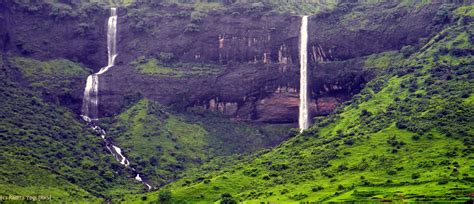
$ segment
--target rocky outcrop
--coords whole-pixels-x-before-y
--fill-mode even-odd
[[[204,15],[194,15],[191,10],[173,5],[158,5],[149,9],[134,7],[118,8],[118,57],[115,66],[100,77],[100,110],[102,115],[114,115],[126,104],[129,97],[138,93],[152,100],[179,108],[200,106],[219,111],[236,119],[276,123],[296,121],[297,115],[299,76],[298,51],[298,34],[301,18],[297,16],[267,12],[246,13],[238,10],[212,11]],[[310,66],[312,70],[312,115],[322,115],[330,113],[338,104],[349,99],[357,93],[374,75],[363,68],[362,56],[399,48],[404,45],[417,43],[419,39],[437,30],[432,27],[432,19],[440,5],[435,3],[412,9],[386,3],[377,7],[346,7],[337,9],[331,13],[324,13],[311,17],[309,24],[310,40]],[[25,8],[14,8],[2,5],[2,19],[7,19],[2,25],[6,31],[2,32],[2,47],[14,53],[41,59],[64,58],[75,60],[97,70],[106,64],[106,24],[108,10],[93,8],[79,12],[74,16],[54,17],[50,12],[50,8],[41,8],[32,12]],[[171,54],[168,63],[200,63],[217,65],[219,70],[215,73],[194,73],[181,76],[151,75],[140,74],[130,63],[140,57],[159,58],[162,53]],[[74,97],[82,98],[83,87],[75,87]]]
[[[55,58],[64,58],[85,64],[89,67],[98,68],[107,62],[107,47],[105,38],[108,10],[97,6],[92,6],[80,9],[78,8],[70,8],[67,10],[58,10],[50,5],[41,3],[33,4],[18,4],[8,1],[4,1],[0,6],[0,19],[2,19],[1,40],[0,46],[13,54],[25,56],[43,60]]]

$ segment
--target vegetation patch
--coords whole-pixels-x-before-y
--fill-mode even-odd
[[[473,57],[468,47],[472,47],[471,34],[465,30],[472,30],[472,24],[463,25],[456,24],[446,29],[429,41],[423,48],[406,55],[395,53],[385,53],[369,57],[366,66],[380,68],[379,75],[371,82],[345,106],[341,107],[328,117],[315,119],[315,125],[301,134],[290,139],[276,148],[241,157],[239,161],[213,171],[203,170],[201,175],[193,174],[162,188],[173,192],[174,202],[215,202],[221,199],[219,195],[225,192],[240,200],[255,202],[297,202],[314,201],[318,202],[375,201],[467,201],[473,189],[471,170],[474,164],[472,158],[474,115],[469,105],[474,92]],[[209,182],[192,183],[193,178],[204,178]],[[126,200],[135,200],[135,196],[128,196]],[[461,55],[458,49],[464,50]]]
[[[142,99],[116,117],[102,120],[102,127],[106,128],[111,136],[118,142],[134,168],[136,169],[154,185],[159,186],[171,181],[181,174],[195,172],[192,168],[202,165],[211,158],[219,156],[226,156],[237,153],[251,152],[280,142],[286,134],[287,127],[269,127],[265,126],[259,127],[250,124],[233,122],[218,114],[207,112],[188,112],[178,113],[157,103]],[[220,168],[219,162],[205,163],[206,168],[213,169]],[[203,177],[194,181],[209,183]],[[221,159],[215,161],[225,161],[226,157]]]
[[[206,64],[190,63],[173,63],[175,64],[165,63],[171,60],[163,59],[165,54],[162,53],[159,60],[154,58],[146,59],[145,57],[141,57],[134,61],[129,64],[136,67],[139,73],[149,75],[163,76],[170,77],[184,77],[204,75],[215,75],[221,72],[221,68],[217,65]]]
[[[54,95],[58,96],[71,94],[80,81],[84,81],[92,71],[84,66],[65,59],[61,59],[46,61],[41,61],[30,58],[18,57],[8,57],[9,63],[13,68],[19,71],[33,89],[34,90],[47,95]]]
[[[0,181],[0,189],[1,195],[51,195],[54,202],[99,201],[104,197],[126,193],[138,192],[142,188],[140,184],[128,178],[128,174],[104,148],[102,141],[98,135],[77,120],[73,113],[63,108],[47,104],[33,90],[23,88],[5,75],[5,64],[0,75],[0,107],[0,146],[1,156],[0,173],[2,177]]]

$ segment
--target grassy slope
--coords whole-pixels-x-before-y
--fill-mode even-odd
[[[474,140],[474,114],[472,109],[474,88],[474,81],[472,47],[473,23],[464,19],[459,23],[448,28],[435,37],[423,48],[409,57],[390,66],[375,66],[385,70],[347,105],[330,117],[318,119],[316,124],[304,133],[288,141],[276,148],[246,157],[232,167],[226,167],[214,172],[182,179],[163,188],[161,192],[170,190],[175,201],[201,202],[205,203],[219,201],[221,193],[228,192],[236,199],[257,203],[261,201],[344,201],[348,200],[371,201],[458,200],[467,200],[469,193],[474,192],[473,181],[474,156],[472,147]],[[457,11],[457,15],[469,16],[472,12],[472,6],[465,11]],[[130,196],[126,198],[131,202],[139,202],[140,196]],[[157,199],[157,192],[147,194],[148,198]]]
[[[156,103],[143,99],[116,117],[104,122],[103,127],[107,127],[110,134],[120,145],[131,162],[132,166],[145,176],[155,186],[163,185],[172,181],[189,169],[196,167],[212,157],[229,155],[235,153],[251,152],[278,143],[286,134],[288,127],[275,126],[270,128],[266,126],[260,127],[244,123],[231,121],[222,116],[204,111],[194,110],[194,112],[176,113]]]
[[[198,76],[201,75],[215,75],[219,74],[222,70],[220,70],[218,66],[210,64],[185,63],[168,64],[160,62],[161,61],[154,58],[147,59],[144,57],[140,57],[140,58],[130,63],[132,66],[136,67],[137,71],[142,74],[159,76],[174,77]]]
[[[32,88],[37,91],[47,94],[63,95],[70,94],[74,88],[73,81],[79,79],[85,79],[92,71],[81,65],[65,59],[59,59],[47,61],[41,61],[30,58],[20,57],[10,57],[9,60],[10,65],[21,72],[22,76],[26,79]]]
[[[30,89],[26,89],[12,82],[5,74],[5,69],[11,60],[0,60],[2,69],[0,91],[0,133],[0,150],[1,154],[0,175],[0,195],[51,195],[54,201],[99,201],[106,197],[116,194],[116,188],[123,192],[138,192],[142,185],[134,183],[132,179],[127,179],[127,175],[115,162],[114,158],[105,151],[100,138],[96,136],[75,118],[71,112],[62,108],[44,103],[37,93]],[[37,76],[41,75],[35,71]]]

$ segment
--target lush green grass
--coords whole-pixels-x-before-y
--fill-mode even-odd
[[[316,124],[308,130],[273,149],[242,157],[231,165],[219,160],[214,162],[223,166],[212,171],[196,171],[203,173],[181,179],[161,189],[160,192],[171,191],[174,202],[205,203],[220,201],[222,193],[230,193],[235,200],[257,203],[262,201],[287,202],[316,201],[461,201],[470,200],[469,194],[473,192],[474,146],[474,113],[472,109],[472,97],[474,93],[474,72],[472,50],[472,23],[456,25],[448,28],[435,37],[423,48],[406,59],[399,58],[392,63],[387,53],[369,58],[367,65],[381,69],[379,76],[368,84],[363,91],[329,117],[316,119]],[[131,202],[137,201],[142,197],[138,195],[130,195],[125,198]],[[157,200],[157,192],[147,194],[148,199]]]
[[[397,63],[400,63],[403,59],[403,57],[399,52],[395,51],[387,51],[389,52],[385,52],[368,56],[364,62],[364,67],[371,69],[374,69],[380,71],[380,70],[384,70],[392,66],[397,66]]]
[[[264,126],[260,127],[240,122],[233,122],[221,115],[201,110],[196,110],[189,112],[178,113],[156,103],[143,99],[116,117],[104,121],[103,127],[107,128],[109,133],[120,145],[131,162],[131,165],[135,168],[155,186],[161,186],[174,180],[191,169],[199,166],[209,159],[219,156],[225,156],[237,153],[251,152],[280,142],[286,135],[288,127],[271,126],[273,127]],[[215,168],[214,164],[207,164],[208,169]]]
[[[340,20],[341,25],[349,30],[354,31],[367,31],[376,30],[383,27],[383,25],[389,22],[393,18],[401,13],[408,12],[418,12],[422,8],[429,5],[431,2],[431,0],[408,0],[388,1],[370,0],[357,3],[341,3],[335,6],[334,5],[332,10],[339,11],[344,13]],[[385,6],[389,3],[393,6]]]
[[[84,66],[65,59],[59,59],[47,61],[41,61],[30,58],[20,57],[7,57],[11,66],[19,71],[24,79],[25,79],[34,90],[45,94],[58,95],[62,95],[71,94],[72,90],[78,85],[74,83],[79,80],[85,80],[92,71]]]
[[[83,66],[70,61],[65,59],[61,59],[46,61],[41,61],[29,58],[19,57],[15,57],[10,60],[13,66],[17,68],[27,77],[40,77],[45,75],[49,76],[66,77],[77,77],[83,76],[88,74],[90,70],[88,70]]]
[[[11,69],[2,57],[2,68],[0,76],[0,107],[0,150],[1,154],[0,175],[0,195],[51,195],[54,201],[97,201],[119,193],[111,190],[119,188],[121,193],[128,192],[137,192],[143,188],[139,183],[134,182],[130,176],[104,148],[102,140],[75,117],[73,113],[63,108],[47,104],[33,91],[13,82],[4,74]]]
[[[197,76],[200,75],[214,75],[220,73],[220,68],[216,65],[203,64],[187,63],[165,64],[154,58],[147,59],[141,56],[140,58],[132,62],[131,61],[131,65],[136,67],[139,73],[149,75],[173,77]]]
[[[140,73],[147,74],[154,74],[161,75],[176,74],[172,68],[165,67],[161,65],[159,65],[156,59],[151,59],[146,62],[141,64],[138,64],[132,63],[132,65],[136,65],[137,68]]]
[[[164,111],[162,107],[147,100],[142,100],[126,111],[120,114],[110,129],[110,133],[123,149],[135,168],[149,179],[152,184],[158,186],[168,182],[176,176],[176,172],[180,171],[184,168],[199,164],[199,161],[206,158],[205,143],[204,137],[207,132],[201,127],[197,125],[187,123],[181,119]]]
[[[38,195],[51,196],[51,200],[56,201],[77,201],[100,202],[102,199],[97,198],[96,196],[88,192],[79,186],[70,182],[60,175],[56,173],[47,167],[38,165],[32,165],[26,161],[21,160],[8,153],[7,153],[2,156],[2,163],[0,166],[0,171],[3,176],[3,180],[0,184],[1,195],[11,195],[34,196]],[[13,178],[7,178],[9,177],[15,177]]]
[[[457,8],[455,12],[454,11],[455,15],[462,17],[460,16],[470,17],[474,17],[474,5],[471,4],[471,5],[464,6]]]

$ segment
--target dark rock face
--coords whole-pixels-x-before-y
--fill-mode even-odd
[[[7,49],[10,53],[40,59],[65,58],[74,61],[82,63],[89,67],[99,67],[107,63],[107,48],[106,41],[103,37],[106,32],[106,24],[108,12],[100,7],[86,9],[79,14],[68,14],[60,17],[53,13],[51,8],[46,5],[42,5],[32,8],[11,3],[2,3],[0,6],[0,18],[4,19],[0,38],[3,39],[2,48]]]
[[[433,18],[441,3],[434,3],[416,8],[410,8],[402,7],[395,1],[368,6],[341,7],[332,13],[322,13],[312,17],[310,21],[312,22],[310,28],[311,44],[317,48],[318,46],[322,50],[326,59],[333,61],[344,60],[364,56],[389,50],[398,50],[405,45],[417,43],[420,38],[426,37],[435,30],[433,23]]]
[[[136,8],[118,8],[118,56],[115,66],[100,77],[100,115],[112,115],[118,112],[126,103],[128,97],[137,93],[166,105],[172,105],[182,108],[200,106],[219,111],[237,119],[276,123],[296,122],[298,113],[299,63],[298,43],[301,17],[286,14],[244,15],[214,11],[198,19],[190,19],[189,11],[175,6],[158,6],[155,13],[143,14]],[[433,4],[413,10],[392,7],[389,2],[384,7],[357,9],[339,9],[329,14],[321,14],[311,17],[309,24],[310,51],[310,66],[312,70],[312,115],[327,115],[340,103],[349,99],[363,87],[374,75],[363,69],[362,56],[389,50],[398,49],[403,45],[416,43],[420,37],[424,37],[435,31],[431,27],[431,21],[439,4]],[[2,24],[6,31],[2,31],[3,47],[14,53],[41,59],[56,58],[66,58],[75,60],[97,70],[106,64],[106,32],[107,10],[59,19],[49,16],[47,7],[35,12],[30,12],[1,6],[3,19],[9,19]],[[218,74],[198,74],[179,77],[140,74],[130,63],[140,57],[158,57],[161,53],[174,53],[173,62],[216,64],[221,68]],[[82,97],[83,86],[78,88],[73,97]],[[377,8],[381,11],[370,11]]]

